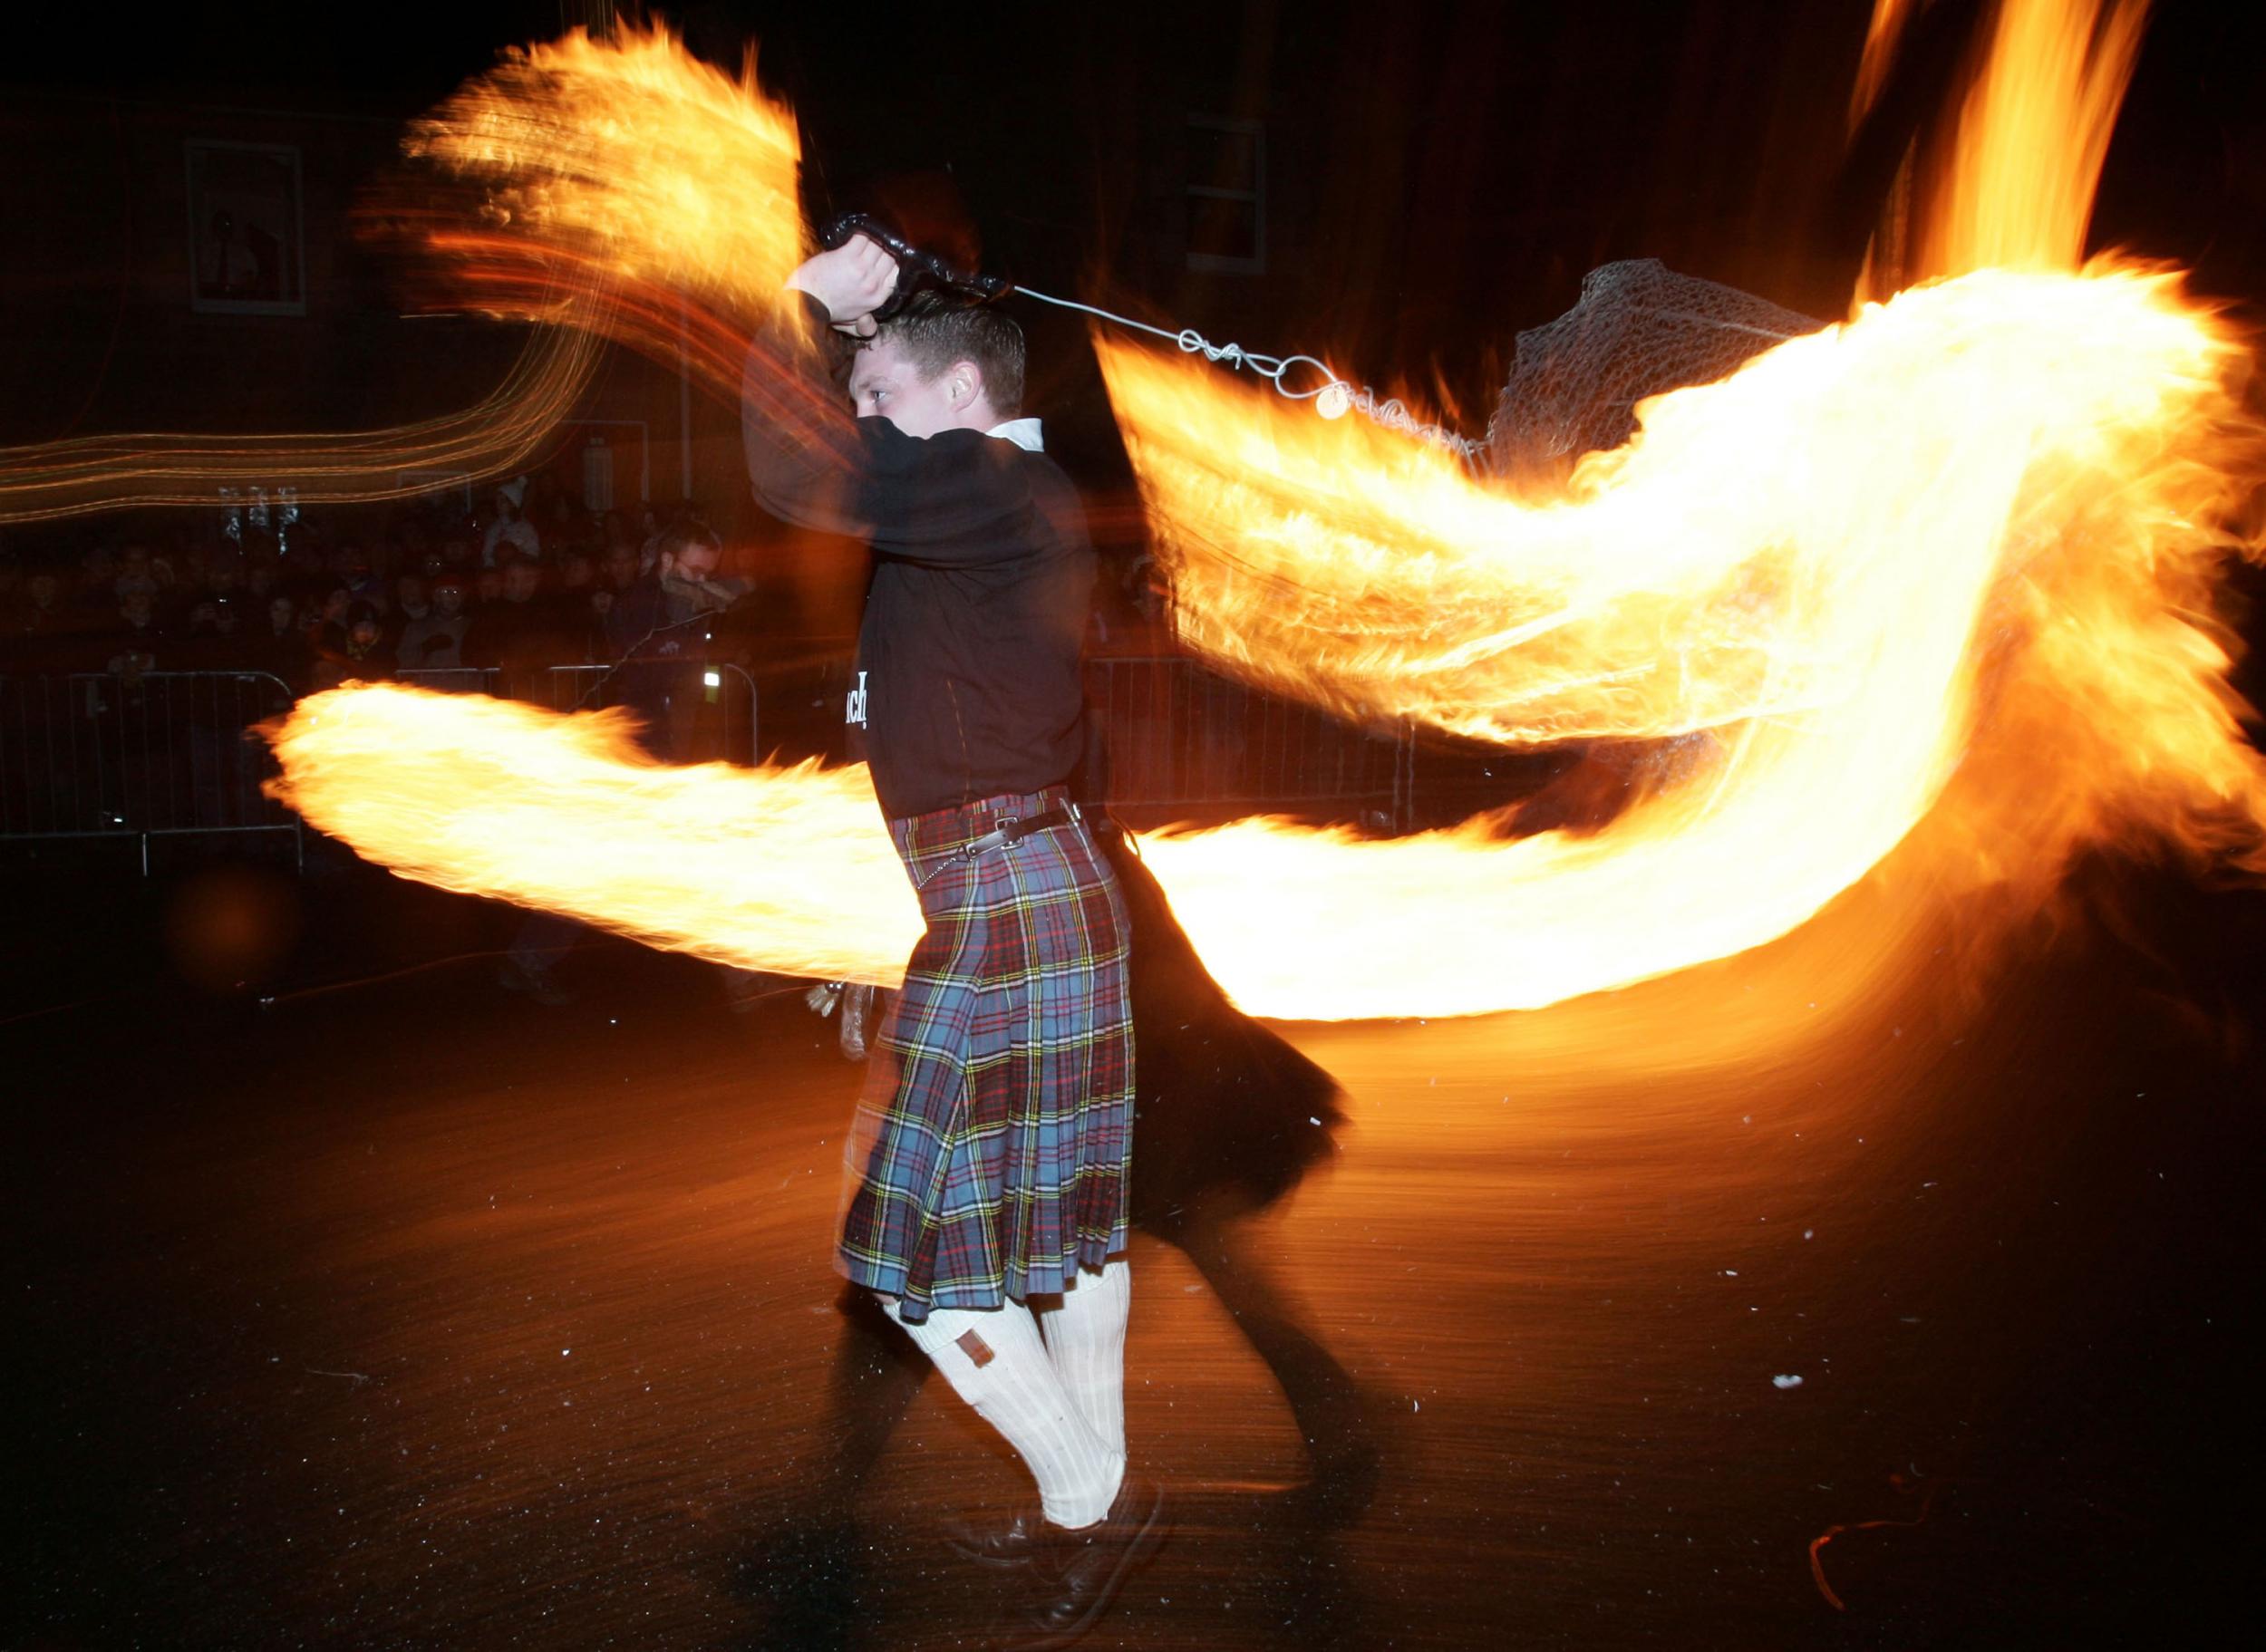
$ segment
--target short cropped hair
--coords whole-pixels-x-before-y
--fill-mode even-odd
[[[717,534],[697,517],[685,515],[673,519],[658,536],[657,551],[673,555],[680,555],[688,548],[706,548],[721,552],[722,542]]]
[[[971,305],[925,294],[916,296],[900,314],[879,325],[876,341],[895,343],[926,382],[964,359],[973,363],[980,371],[986,397],[993,411],[1004,421],[1021,415],[1025,386],[1026,344],[1020,324],[995,305]]]

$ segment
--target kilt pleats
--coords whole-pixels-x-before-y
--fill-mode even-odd
[[[919,893],[926,927],[909,961],[903,988],[880,1027],[851,1151],[854,1181],[840,1247],[844,1267],[853,1280],[900,1299],[902,1318],[918,1323],[933,1308],[983,1309],[1063,1290],[1080,1269],[1097,1269],[1125,1244],[1127,1171],[1132,1124],[1133,1062],[1126,912],[1115,879],[1082,823],[1056,827],[969,857],[956,852],[1004,815],[1027,818],[1061,804],[1053,791],[891,822],[892,834]]]

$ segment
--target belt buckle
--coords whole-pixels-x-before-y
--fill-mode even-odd
[[[991,848],[1006,845],[1013,841],[1008,835],[1006,827],[1014,824],[1012,819],[1002,824],[995,824],[993,829],[962,845],[956,852],[961,857],[972,860]]]

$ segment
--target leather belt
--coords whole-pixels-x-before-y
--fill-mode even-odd
[[[971,859],[993,849],[1011,845],[1038,833],[1078,823],[1083,817],[1077,805],[1072,803],[1028,816],[994,817],[993,830],[957,846],[950,853]]]

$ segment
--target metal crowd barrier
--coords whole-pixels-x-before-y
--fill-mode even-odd
[[[1384,731],[1360,729],[1304,705],[1261,693],[1217,674],[1189,655],[1091,657],[1085,665],[1089,734],[1087,781],[1128,825],[1143,829],[1182,821],[1203,823],[1257,813],[1355,817],[1398,833],[1412,829],[1417,741],[1407,724]],[[813,751],[838,760],[845,755],[840,722],[852,671],[847,653],[838,653],[805,673],[819,710],[805,734],[817,736]]]
[[[492,667],[403,670],[393,680],[445,691],[476,691],[518,699],[563,711],[622,706],[641,716],[647,728],[647,743],[657,755],[679,763],[721,760],[751,766],[760,761],[758,690],[750,673],[736,664],[667,658],[599,664],[565,665],[513,672]]]
[[[1132,826],[1146,827],[1189,817],[1266,812],[1342,814],[1349,808],[1394,831],[1407,830],[1413,817],[1414,738],[1405,725],[1390,734],[1362,730],[1306,706],[1268,696],[1217,675],[1186,656],[1094,658],[1086,663],[1089,714],[1098,725],[1103,797]]]
[[[304,860],[299,818],[261,794],[261,782],[276,772],[270,750],[249,730],[254,724],[289,709],[293,693],[281,680],[264,671],[239,671],[0,677],[0,841],[138,837],[145,875],[152,837],[232,834],[288,834],[295,857]]]
[[[251,725],[288,710],[293,692],[281,679],[257,671],[0,677],[0,841],[106,837],[139,837],[146,874],[151,838],[188,835],[290,834],[295,856],[305,855],[299,819],[260,792],[276,764]],[[1184,656],[1094,659],[1087,671],[1103,796],[1136,826],[1258,812],[1355,814],[1398,831],[1411,825],[1415,746],[1410,733],[1375,734],[1229,681]],[[402,671],[398,680],[455,691],[501,692],[563,710],[623,705],[644,717],[649,747],[669,761],[760,762],[757,683],[737,664],[668,660],[547,668],[518,673],[470,668]]]

